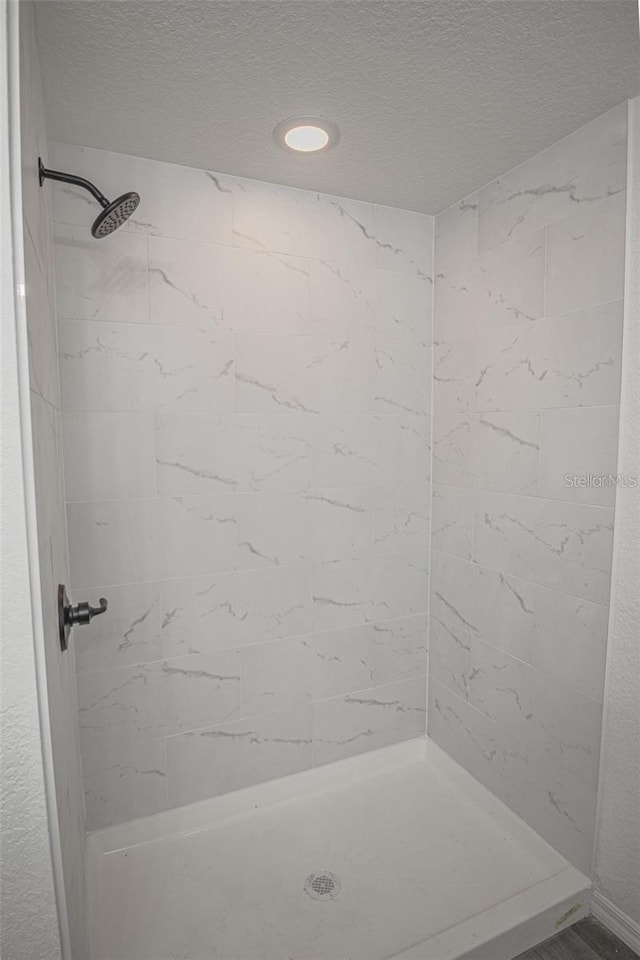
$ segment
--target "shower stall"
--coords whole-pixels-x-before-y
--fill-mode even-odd
[[[621,367],[627,170],[627,103],[621,103],[436,216],[47,139],[33,12],[24,4],[21,25],[24,258],[41,597],[63,886],[58,895],[69,960],[303,960],[439,960],[458,957],[509,960],[590,911],[616,485],[601,478],[616,476]]]

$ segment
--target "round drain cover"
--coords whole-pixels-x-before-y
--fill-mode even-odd
[[[323,871],[310,874],[307,878],[304,885],[305,892],[314,899],[323,901],[337,898],[340,894],[341,886],[339,879],[336,875],[328,871]]]

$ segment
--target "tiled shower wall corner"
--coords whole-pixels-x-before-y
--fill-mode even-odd
[[[78,735],[74,653],[62,654],[58,634],[57,585],[68,580],[68,566],[62,455],[62,436],[54,296],[54,266],[51,191],[39,188],[38,157],[49,160],[42,86],[34,23],[34,4],[22,3],[20,9],[21,174],[22,178],[23,233],[33,467],[36,495],[38,552],[51,743],[54,764],[55,788],[70,942],[74,960],[82,960],[89,955],[84,874],[85,846],[84,808]]]
[[[615,487],[577,478],[616,474],[623,282],[626,168],[626,111],[624,103],[436,217],[434,348],[434,474],[428,734],[584,871],[590,870],[597,787],[611,559]]]
[[[108,597],[109,612],[75,634],[81,743],[88,826],[92,829],[236,789],[421,734],[425,729],[428,584],[431,330],[433,219],[427,216],[105,152],[54,145],[52,164],[96,181],[108,196],[138,189],[143,201],[132,222],[106,240],[94,241],[87,230],[97,210],[88,194],[55,185],[56,267],[68,522],[74,599]]]

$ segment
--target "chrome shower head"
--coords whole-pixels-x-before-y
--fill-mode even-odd
[[[108,236],[129,219],[140,203],[140,197],[138,193],[132,191],[124,194],[113,201],[109,202],[93,183],[81,177],[45,168],[40,157],[38,160],[40,187],[46,178],[78,186],[88,191],[98,202],[103,208],[92,224],[91,233],[94,238],[100,239]]]

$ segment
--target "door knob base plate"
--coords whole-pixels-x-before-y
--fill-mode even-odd
[[[70,601],[64,584],[58,585],[58,622],[60,646],[62,651],[68,650],[69,637],[71,632],[71,625],[68,619],[67,612],[70,606]]]

